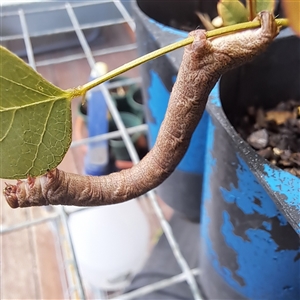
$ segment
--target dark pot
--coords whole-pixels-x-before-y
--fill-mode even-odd
[[[256,153],[236,132],[232,126],[235,122],[237,116],[243,115],[247,107],[252,106],[275,107],[279,102],[291,99],[300,100],[300,40],[293,36],[278,38],[266,52],[252,63],[227,73],[213,91],[207,109],[210,116],[207,135],[205,172],[203,186],[200,266],[207,274],[200,279],[204,292],[211,298],[230,298],[239,299],[243,298],[258,299],[296,299],[300,297],[300,266],[299,241],[300,211],[300,179],[274,166]]]
[[[243,113],[247,105],[260,105],[271,107],[289,98],[300,99],[299,83],[300,79],[300,40],[292,36],[278,38],[265,54],[252,63],[235,70],[223,77],[212,93],[207,107],[207,111],[197,128],[187,154],[169,180],[158,189],[164,201],[191,218],[191,210],[201,211],[201,224],[200,267],[204,275],[199,278],[202,290],[208,299],[298,299],[300,295],[299,285],[300,275],[300,247],[298,234],[300,234],[300,180],[294,176],[273,166],[259,155],[245,142],[241,139],[232,126],[235,116]],[[166,108],[171,89],[181,60],[182,49],[143,65],[141,69],[144,86],[144,100],[148,109],[146,117],[150,128],[150,144],[153,145]],[[160,23],[162,19],[161,15],[155,19],[154,11],[148,18],[146,8],[148,1],[137,0],[133,4],[137,25],[137,38],[140,55],[150,52],[185,37],[187,33],[173,29]],[[156,13],[175,11],[168,6]],[[179,181],[183,186],[178,186]]]
[[[203,181],[202,208],[200,234],[200,267],[206,275],[199,278],[202,288],[207,297],[211,299],[298,299],[300,295],[299,283],[300,279],[300,251],[299,237],[296,232],[299,225],[299,194],[300,180],[294,176],[273,166],[263,158],[258,155],[248,144],[239,137],[227,118],[222,107],[225,103],[226,97],[220,99],[218,84],[212,93],[207,109],[210,116],[208,124],[205,165],[205,171]],[[270,105],[270,101],[275,104],[275,99],[265,98],[260,104]],[[250,83],[255,85],[254,81],[263,82],[262,76],[255,76]]]

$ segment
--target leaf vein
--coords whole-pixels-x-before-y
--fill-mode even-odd
[[[13,115],[11,119],[11,121],[6,132],[2,138],[1,136],[0,142],[1,142],[6,138],[9,133],[11,128],[14,121],[16,111],[13,111]]]
[[[43,141],[46,131],[46,130],[48,123],[49,119],[51,115],[52,110],[53,110],[54,103],[55,102],[51,103],[51,108],[50,106],[49,112],[44,123],[43,131],[42,132],[40,136],[40,139],[37,145],[36,152],[33,158],[31,167],[29,168],[28,173],[28,175],[33,168],[35,162],[39,153],[39,149]]]
[[[0,78],[1,78],[11,83],[22,87],[26,89],[34,92],[44,96],[47,97],[53,97],[53,95],[51,95],[44,93],[41,91],[37,89],[31,88],[33,87],[26,86],[22,84],[8,78],[1,75],[0,74]]]

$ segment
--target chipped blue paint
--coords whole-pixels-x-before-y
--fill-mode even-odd
[[[280,213],[280,214],[277,215],[277,217],[279,220],[281,225],[287,225],[289,223],[284,216]]]
[[[237,154],[239,164],[236,169],[237,177],[239,179],[237,188],[231,184],[231,189],[227,191],[227,190],[221,187],[220,188],[224,200],[229,203],[234,203],[246,214],[253,214],[255,211],[270,218],[276,216],[279,212],[274,203],[266,193],[262,186],[257,180],[247,165],[241,157]],[[255,199],[260,199],[260,205],[255,203]]]
[[[278,169],[271,168],[268,164],[264,164],[264,170],[267,175],[264,179],[273,191],[286,197],[285,201],[288,205],[292,206],[300,212],[300,179],[289,173]]]
[[[201,224],[200,230],[202,239],[201,246],[201,260],[208,260],[215,270],[228,285],[246,298],[255,299],[296,299],[300,293],[299,279],[300,261],[296,259],[300,249],[281,249],[272,236],[273,231],[278,229],[272,227],[277,226],[282,227],[288,224],[284,216],[279,212],[272,200],[241,157],[237,155],[238,164],[230,164],[236,171],[236,176],[238,180],[236,184],[230,184],[229,189],[211,185],[218,173],[218,162],[213,155],[215,126],[209,116],[207,135],[205,166],[203,185]],[[219,189],[223,203],[228,203],[227,207],[235,207],[246,217],[238,220],[225,209],[221,212],[220,232],[216,235],[216,223],[214,219],[219,216],[215,214],[217,208],[211,210],[212,205],[219,200],[211,198],[218,193],[214,189]],[[222,253],[216,251],[215,245],[221,241],[215,241],[218,236],[222,238],[226,246],[234,255],[238,267],[233,271],[226,265],[222,265]],[[240,227],[236,222],[243,222],[241,228],[245,227],[242,233],[235,230]],[[258,217],[252,219],[253,213]]]
[[[242,237],[238,236],[234,233],[234,227],[231,222],[231,218],[225,210],[223,213],[223,221],[222,232],[229,247],[236,251],[239,268],[235,274],[244,280],[244,286],[235,280],[232,273],[226,267],[226,273],[222,268],[218,270],[220,275],[226,280],[229,285],[241,294],[252,299],[295,299],[295,295],[299,295],[299,262],[295,264],[294,259],[297,254],[297,250],[287,250],[278,251],[278,246],[272,238],[268,230],[254,229],[250,228],[246,231],[248,240],[244,240]],[[276,278],[280,276],[280,281]],[[286,287],[290,287],[288,290]]]
[[[249,222],[249,227],[245,232],[247,238],[246,240],[236,234],[230,220],[230,217],[226,211],[223,212],[224,221],[222,229],[223,235],[228,246],[235,250],[238,256],[239,270],[235,273],[242,277],[245,282],[245,286],[242,286],[229,275],[224,278],[232,287],[242,294],[253,299],[262,298],[268,298],[272,295],[281,295],[282,299],[293,299],[295,294],[299,294],[299,285],[298,285],[300,265],[300,261],[294,262],[298,252],[297,250],[283,250],[279,251],[280,247],[273,239],[271,232],[273,227],[271,218],[277,218],[281,226],[286,226],[287,222],[283,215],[279,212],[274,203],[257,180],[245,162],[237,155],[239,163],[236,171],[238,180],[237,188],[232,185],[230,191],[220,187],[225,202],[233,203],[243,211],[247,215],[252,215],[258,212],[258,216],[267,216],[271,221],[262,221],[263,228],[252,228]],[[269,275],[284,272],[286,276],[274,285],[274,277]],[[293,286],[298,292],[294,290],[285,290],[284,286]],[[255,199],[259,199],[260,204],[255,203]],[[286,271],[288,267],[289,272]]]
[[[153,121],[148,123],[149,127],[150,138],[149,138],[151,148],[154,145],[159,131],[160,126],[164,118],[170,96],[170,92],[166,88],[157,73],[152,70],[151,69],[150,74],[151,78],[150,85],[148,89],[149,100],[148,101],[148,106],[150,110]],[[206,137],[207,124],[208,116],[207,112],[205,112],[192,137],[187,153],[181,161],[177,168],[182,171],[199,174],[203,174],[203,161],[205,149]],[[174,83],[177,77],[173,77],[172,80]]]
[[[300,234],[300,223],[298,223],[298,229],[296,229],[296,232],[299,236]]]
[[[209,99],[210,103],[218,107],[221,107],[221,103],[219,95],[219,91],[220,87],[219,85],[219,81],[218,81],[214,88],[212,90],[210,94]]]
[[[262,223],[264,227],[267,231],[270,231],[272,228],[272,226],[270,222],[265,221]]]

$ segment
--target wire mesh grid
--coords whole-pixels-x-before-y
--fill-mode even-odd
[[[10,43],[22,40],[24,41],[28,62],[33,69],[54,64],[61,64],[67,62],[75,62],[81,59],[86,59],[91,70],[96,66],[95,56],[111,53],[123,52],[135,49],[135,43],[92,51],[90,44],[84,31],[96,28],[103,28],[117,24],[127,24],[134,34],[135,28],[135,23],[121,0],[102,0],[91,2],[70,2],[54,1],[46,8],[31,7],[25,9],[21,7],[12,11],[1,11],[0,18],[18,18],[21,26],[21,31],[5,35],[1,32],[1,43],[9,48]],[[68,215],[63,207],[57,207],[48,211],[41,217],[29,217],[26,222],[21,222],[10,225],[1,225],[1,235],[7,235],[25,228],[31,228],[43,223],[51,223],[59,239],[59,249],[62,253],[63,272],[66,278],[64,281],[65,297],[72,299],[86,299],[85,291],[76,261],[68,226]],[[99,295],[99,297],[114,299],[132,299],[183,281],[187,282],[195,299],[202,299],[195,277],[199,275],[199,269],[190,269],[180,250],[171,228],[159,205],[154,191],[149,191],[147,196],[153,208],[180,268],[182,273],[169,278],[121,295]],[[136,165],[139,161],[139,157],[129,135],[135,132],[145,132],[148,126],[144,124],[127,129],[124,124],[108,90],[107,85],[101,85],[99,88],[104,96],[109,110],[118,130],[113,132],[90,138],[81,139],[72,143],[70,148],[73,148],[93,142],[119,137],[123,139],[132,161]],[[75,32],[84,53],[75,54],[43,59],[36,61],[32,39],[38,37]],[[94,22],[80,23],[76,9],[90,7],[98,5],[113,5],[119,13],[114,18],[102,20],[101,18]],[[68,20],[64,22],[69,25],[41,30],[32,30],[33,26],[28,21],[32,16],[44,10],[45,18],[50,18],[51,13],[64,12]],[[140,78],[130,79],[127,83],[140,82]]]

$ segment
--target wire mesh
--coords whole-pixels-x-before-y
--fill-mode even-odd
[[[112,24],[127,24],[134,33],[135,25],[133,20],[121,1],[117,0],[101,0],[101,4],[111,4],[120,12],[120,16],[116,18],[108,20],[99,20],[93,23],[81,24],[78,19],[74,10],[75,9],[96,5],[96,2],[55,2],[48,6],[46,12],[66,11],[67,15],[72,26],[58,29],[31,32],[27,23],[27,19],[30,15],[44,11],[38,8],[25,9],[21,8],[16,11],[1,12],[0,18],[18,16],[20,21],[22,32],[4,36],[1,37],[1,43],[23,39],[25,45],[28,61],[32,68],[42,67],[48,65],[76,61],[80,59],[86,59],[91,70],[95,67],[95,56],[111,53],[116,53],[131,50],[136,48],[135,44],[130,44],[97,50],[92,50],[83,31],[89,29],[109,26]],[[73,299],[86,299],[83,283],[78,268],[67,221],[68,216],[63,207],[58,207],[44,217],[38,218],[11,226],[2,227],[0,233],[6,234],[43,223],[48,222],[55,224],[55,230],[59,237],[59,242],[62,253],[64,265],[64,270],[67,280],[67,290],[66,297]],[[195,299],[202,299],[201,295],[194,276],[199,275],[199,270],[195,269],[191,270],[181,252],[170,225],[166,219],[157,201],[156,196],[154,191],[149,191],[147,195],[156,214],[174,255],[181,269],[182,273],[168,279],[160,281],[126,294],[119,295],[110,299],[132,299],[177,283],[183,281],[187,282]],[[75,32],[83,50],[84,54],[74,54],[50,59],[46,58],[36,62],[31,40],[33,37],[42,36],[50,36],[60,32]],[[124,124],[108,90],[114,85],[112,82],[111,86],[102,84],[99,88],[104,96],[109,110],[115,122],[118,129],[117,131],[90,138],[83,139],[72,143],[71,148],[98,141],[119,137],[123,139],[132,161],[136,165],[139,161],[139,157],[135,148],[130,138],[129,134],[136,132],[143,132],[147,131],[147,125],[145,124],[127,129]],[[133,82],[141,82],[140,78],[135,79],[131,79],[122,84],[129,84]]]

